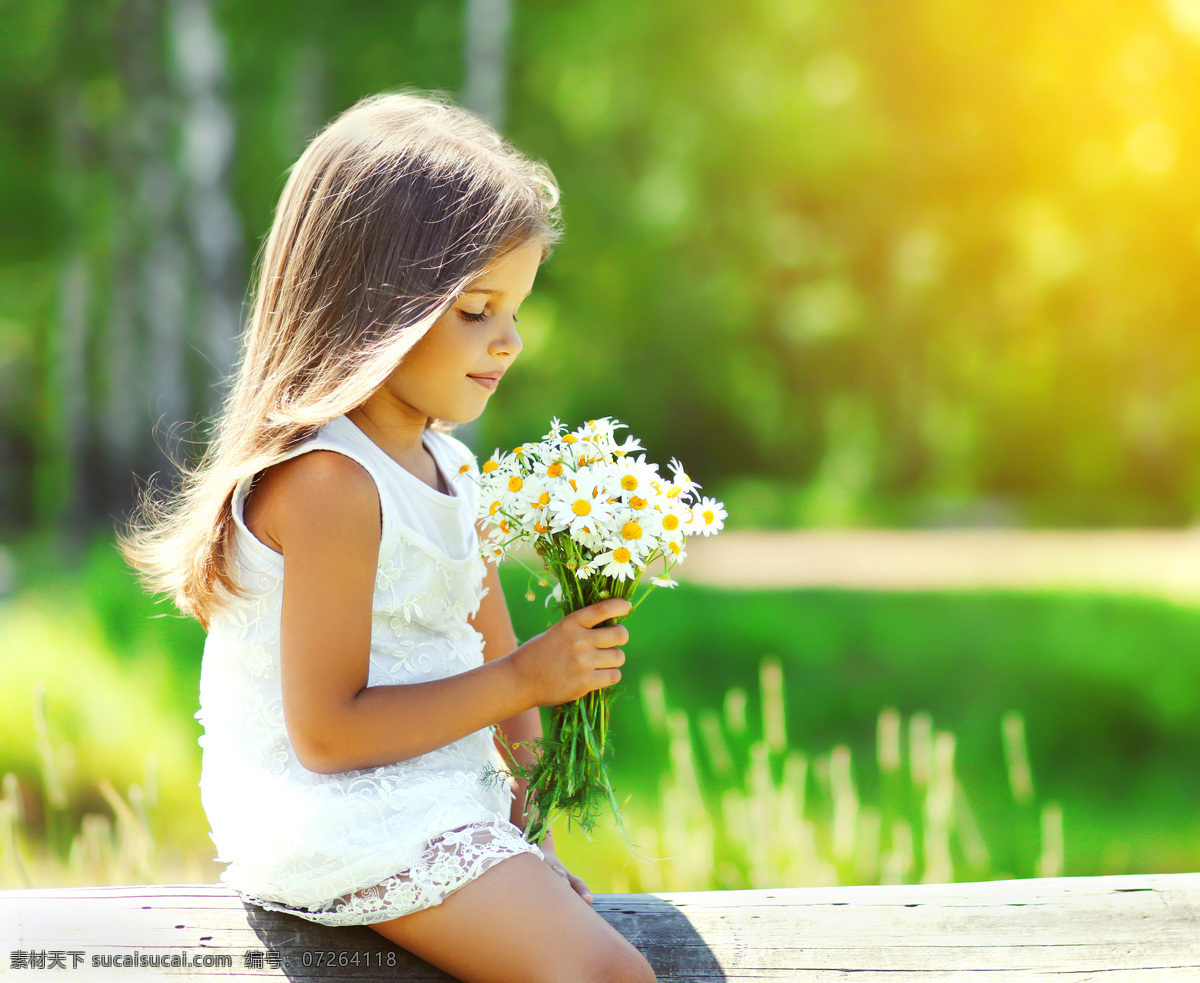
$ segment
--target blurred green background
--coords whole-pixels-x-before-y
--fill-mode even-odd
[[[522,311],[525,354],[468,438],[479,452],[542,434],[549,418],[619,417],[660,461],[674,455],[731,510],[730,529],[864,526],[1189,527],[1200,509],[1200,276],[1200,115],[1200,1],[1182,0],[853,4],[836,0],[658,3],[623,0],[408,0],[404,3],[214,0],[0,0],[0,651],[3,677],[0,758],[12,828],[4,877],[18,882],[19,851],[46,859],[40,877],[83,876],[138,823],[154,835],[113,868],[126,876],[213,876],[196,795],[195,686],[202,633],[142,597],[111,551],[111,526],[128,512],[135,485],[198,449],[233,358],[250,269],[288,167],[322,123],[364,94],[407,87],[445,90],[492,117],[519,148],[550,163],[562,186],[566,236]],[[640,661],[695,720],[731,687],[755,687],[763,656],[782,660],[792,743],[819,753],[841,742],[869,757],[879,710],[926,711],[957,735],[961,780],[986,827],[1005,829],[1000,719],[1010,709],[1025,715],[1038,793],[1063,802],[1068,873],[1200,868],[1200,696],[1195,668],[1200,612],[1185,603],[1060,592],[880,594],[826,591],[706,594],[698,588],[656,598],[643,612]],[[664,760],[650,752],[618,767],[626,784],[652,799]],[[617,735],[628,746],[659,746],[632,699]],[[84,815],[110,815],[85,845]],[[47,767],[69,785],[56,806]],[[122,820],[103,779],[137,816]],[[984,873],[1019,873],[1020,863],[999,860]],[[44,735],[32,694],[44,683]]]

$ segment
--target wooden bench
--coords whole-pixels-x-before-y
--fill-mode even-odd
[[[760,981],[886,983],[1053,981],[1057,983],[1144,983],[1200,981],[1200,873],[889,887],[853,887],[598,896],[595,909],[645,953],[662,981]],[[389,944],[367,928],[328,929],[287,915],[262,912],[215,884],[51,889],[0,892],[0,977],[13,980],[76,979],[203,981],[238,979],[433,981],[450,978]],[[128,958],[139,968],[123,971],[103,964]],[[188,966],[153,967],[165,957]],[[62,977],[41,967],[66,969]]]

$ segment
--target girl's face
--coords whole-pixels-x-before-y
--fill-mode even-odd
[[[413,348],[385,383],[378,396],[390,396],[396,408],[412,415],[423,426],[429,417],[456,423],[466,423],[479,417],[503,375],[523,348],[516,327],[516,311],[531,289],[543,255],[542,245],[533,242],[516,248],[499,257],[484,273],[472,281]]]

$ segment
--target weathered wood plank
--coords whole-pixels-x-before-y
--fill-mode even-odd
[[[1180,874],[991,882],[968,884],[600,896],[596,909],[646,954],[662,981],[850,981],[854,983],[977,983],[981,980],[1116,983],[1200,982],[1200,875]],[[137,980],[362,980],[446,981],[449,977],[389,944],[368,928],[328,929],[289,916],[259,911],[217,885],[85,888],[0,892],[0,975],[23,978],[12,954],[58,953],[72,977],[123,978],[120,969],[101,965],[108,956],[144,958]],[[187,955],[188,966],[156,968],[149,962]],[[225,966],[196,964],[211,956],[222,957]]]

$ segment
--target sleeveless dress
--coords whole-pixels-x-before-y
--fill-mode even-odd
[[[432,906],[504,859],[522,853],[541,854],[508,819],[512,796],[490,726],[418,757],[383,766],[326,775],[309,771],[299,763],[285,728],[280,679],[280,631],[284,559],[252,535],[243,521],[243,506],[253,478],[249,476],[235,488],[233,570],[250,597],[229,599],[211,621],[202,661],[198,718],[204,729],[201,795],[226,884],[261,907],[288,912],[327,925],[370,924]],[[426,430],[424,441],[454,494],[441,494],[396,464],[345,416],[333,420],[282,459],[320,449],[336,451],[357,461],[374,479],[381,502],[382,529],[373,602],[368,685],[404,684],[445,678],[483,664],[482,637],[468,622],[482,600],[484,568],[474,523],[478,490],[461,468],[473,460],[465,446],[447,435]]]

